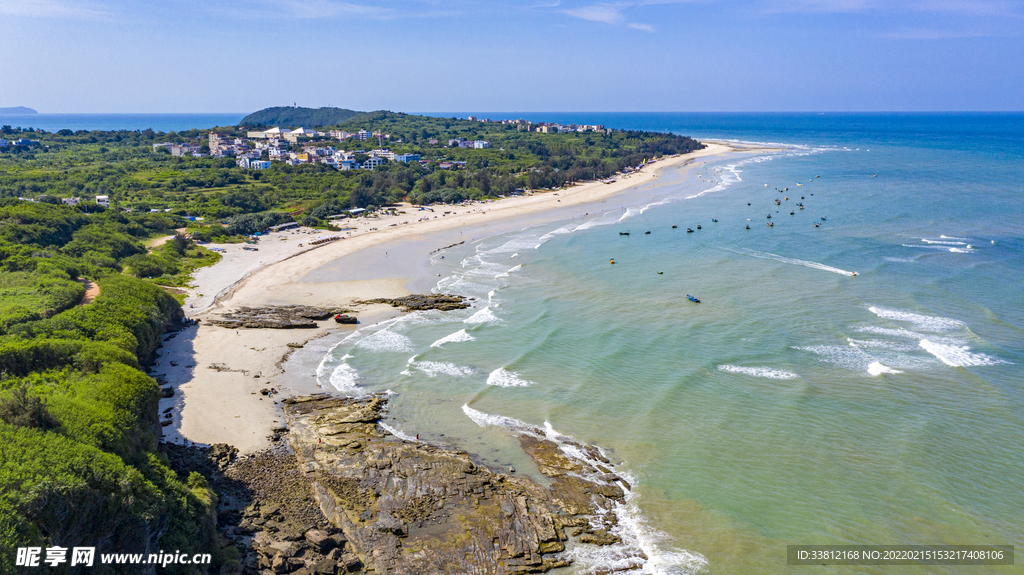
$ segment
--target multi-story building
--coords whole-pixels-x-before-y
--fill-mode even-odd
[[[375,156],[371,156],[361,164],[361,168],[373,171],[375,168],[387,163],[388,160]]]
[[[409,154],[400,154],[395,156],[394,159],[396,161],[405,163],[412,162],[420,162],[420,154],[407,153]]]

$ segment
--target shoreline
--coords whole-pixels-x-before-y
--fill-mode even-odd
[[[243,250],[246,244],[217,245],[225,257],[218,264],[196,271],[193,289],[184,302],[187,316],[204,321],[240,306],[304,305],[347,308],[355,311],[364,326],[405,313],[385,304],[359,305],[355,301],[410,296],[409,283],[433,281],[424,274],[330,281],[302,281],[313,272],[358,252],[375,254],[401,241],[424,248],[448,234],[534,217],[546,212],[599,202],[636,187],[655,182],[662,170],[677,166],[688,168],[698,165],[695,160],[737,152],[763,151],[710,143],[703,150],[654,162],[643,170],[617,179],[615,183],[589,182],[563,190],[452,207],[448,215],[406,207],[396,216],[357,220],[346,239],[313,247],[292,245],[302,242],[304,235],[324,235],[323,231],[291,231],[269,234],[256,245],[258,252]],[[207,444],[227,443],[248,454],[267,447],[277,429],[285,427],[280,399],[318,391],[311,386],[292,386],[282,377],[287,359],[298,347],[334,334],[352,333],[358,326],[338,325],[326,319],[313,329],[229,329],[203,322],[165,339],[152,374],[174,389],[174,395],[159,402],[162,415],[170,408],[170,425],[164,426],[163,442]],[[389,266],[364,258],[357,264],[392,271],[396,265],[406,272],[399,252],[393,257],[384,250]],[[261,395],[262,389],[275,389],[277,394]]]

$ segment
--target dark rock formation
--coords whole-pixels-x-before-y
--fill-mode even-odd
[[[540,573],[570,564],[562,553],[577,535],[580,543],[610,545],[620,540],[606,530],[615,524],[601,521],[625,495],[616,482],[590,478],[609,477],[587,462],[570,458],[539,430],[521,435],[521,444],[553,483],[548,489],[528,478],[514,477],[475,465],[468,452],[398,439],[377,426],[387,399],[378,396],[363,400],[317,395],[283,400],[290,429],[288,441],[311,484],[313,494],[324,517],[345,534],[345,554],[334,564],[352,570],[343,558],[351,552],[367,568],[380,575],[471,572],[495,574]],[[322,533],[306,534],[308,544],[324,541]],[[598,451],[590,446],[577,445],[585,453],[590,449],[603,460]],[[566,527],[578,527],[571,537],[566,532]]]
[[[316,320],[323,320],[335,315],[350,311],[343,308],[324,308],[301,305],[286,305],[282,306],[240,307],[221,316],[207,320],[211,324],[232,329],[245,328],[273,328],[278,329],[317,328]]]
[[[470,307],[469,299],[462,296],[454,295],[438,294],[436,295],[412,295],[399,298],[389,299],[383,298],[358,302],[362,304],[386,304],[396,307],[400,307],[407,311],[429,310],[434,309],[444,311],[463,309]]]

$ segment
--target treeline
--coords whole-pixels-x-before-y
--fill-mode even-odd
[[[213,521],[215,501],[202,476],[177,477],[157,448],[159,387],[139,367],[148,363],[167,325],[179,321],[183,313],[177,300],[156,284],[134,277],[138,258],[161,257],[184,260],[195,247],[182,237],[168,242],[156,255],[148,254],[141,240],[155,233],[167,233],[182,223],[167,215],[131,214],[116,211],[88,214],[66,206],[7,200],[0,200],[0,289],[4,290],[0,312],[0,573],[15,572],[14,560],[19,546],[95,546],[97,553],[155,553],[162,549],[187,549],[218,554]],[[78,305],[85,288],[76,279],[86,277],[98,281],[100,293],[89,305]],[[130,573],[131,567],[96,566],[95,573]],[[170,566],[168,573],[199,573],[185,566]],[[231,563],[233,557],[217,555],[219,564]]]

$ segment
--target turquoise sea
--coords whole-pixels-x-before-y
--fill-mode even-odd
[[[392,391],[390,426],[397,434],[456,445],[479,454],[482,462],[532,473],[515,442],[521,422],[600,446],[636,486],[628,505],[620,510],[619,547],[574,549],[575,571],[624,565],[640,549],[648,556],[644,573],[786,573],[787,544],[1024,544],[1024,115],[746,114],[533,114],[531,119],[601,123],[615,127],[671,130],[700,138],[772,143],[781,151],[717,157],[685,173],[667,171],[653,183],[597,204],[559,214],[562,220],[480,235],[463,245],[428,257],[439,277],[433,289],[476,297],[472,310],[413,314],[362,328],[340,341],[328,341],[316,375],[322,385],[353,394]],[[1019,572],[1019,567],[864,567],[802,567],[844,573]]]

